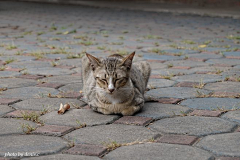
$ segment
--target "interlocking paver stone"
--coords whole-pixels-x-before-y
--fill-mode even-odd
[[[240,97],[240,93],[230,92],[214,92],[212,95],[212,97],[228,98],[239,98]]]
[[[4,78],[15,77],[19,76],[21,74],[19,72],[7,71],[0,71],[1,75],[0,73],[0,78]]]
[[[240,147],[240,140],[239,142],[240,137],[240,133],[238,132],[236,133],[231,133],[215,135],[210,135],[206,137],[203,138],[197,145],[197,146],[209,151],[219,156],[233,156],[240,157],[240,151],[239,153]]]
[[[71,148],[64,152],[64,153],[73,154],[85,155],[90,156],[101,156],[105,153],[107,152],[107,148],[103,146],[94,145],[88,144],[76,144],[75,146]]]
[[[193,74],[194,72],[194,71],[186,69],[179,69],[170,68],[166,69],[160,69],[152,70],[151,73],[153,74],[157,74],[163,76],[179,75],[184,75]]]
[[[237,59],[209,59],[211,60],[207,60],[206,63],[213,64],[217,64],[230,65],[228,64],[233,65],[239,65],[240,63],[240,61]]]
[[[12,111],[14,110],[10,107],[6,105],[0,105],[0,116]]]
[[[129,158],[137,160],[148,159],[152,159],[156,160],[160,158],[166,160],[178,159],[185,160],[190,160],[188,159],[195,160],[208,160],[214,158],[211,154],[206,151],[196,148],[190,146],[182,145],[171,144],[159,143],[145,143],[147,144],[142,144],[127,146],[121,147],[109,153],[105,156],[104,155],[104,159],[110,160],[114,159],[115,160],[129,159]]]
[[[62,86],[63,86],[63,84],[57,83],[40,83],[42,84],[38,84],[37,87],[44,87],[55,88],[56,89]]]
[[[40,79],[44,78],[46,76],[40,75],[35,75],[25,74],[27,75],[24,74],[19,76],[18,77],[18,78],[29,79],[37,80]]]
[[[7,152],[13,153],[17,153],[19,152],[24,153],[28,152],[29,153],[34,153],[40,155],[51,154],[56,153],[62,150],[63,149],[68,147],[68,142],[65,141],[58,137],[51,137],[39,135],[18,135],[14,136],[4,136],[0,137],[1,144],[0,149],[0,156],[4,156]]]
[[[192,112],[188,114],[191,116],[202,116],[213,117],[217,117],[219,116],[224,112],[220,111],[216,111],[202,110],[195,110]]]
[[[157,121],[151,125],[150,124],[150,128],[154,129],[161,132],[173,134],[185,134],[198,136],[202,136],[206,135],[211,134],[223,133],[232,131],[236,126],[236,124],[219,118],[213,117],[203,117],[191,116],[188,116],[184,117],[177,117],[168,119],[164,119]]]
[[[199,54],[190,54],[188,55],[189,59],[192,58],[209,59],[215,59],[222,58],[222,55],[218,54],[211,54],[201,53]]]
[[[64,86],[59,88],[60,91],[65,92],[73,91],[78,92],[81,90],[82,90],[83,86],[83,84],[81,83],[74,83],[72,84],[68,84]]]
[[[240,102],[239,83],[240,67],[238,42],[240,23],[239,19],[204,16],[180,15],[157,12],[122,10],[88,7],[77,5],[60,5],[43,3],[7,2],[0,2],[1,9],[0,40],[0,79],[0,113],[2,121],[0,127],[8,124],[14,134],[0,136],[0,143],[10,151],[22,152],[25,146],[27,152],[43,151],[38,159],[100,159],[96,156],[89,156],[65,154],[61,154],[62,149],[65,151],[70,148],[67,143],[71,145],[76,142],[93,144],[124,143],[147,140],[146,144],[137,144],[130,146],[123,146],[109,153],[106,157],[119,152],[126,147],[130,149],[114,159],[212,159],[230,155],[218,155],[204,150],[195,145],[191,146],[152,143],[152,138],[158,138],[162,132],[166,139],[165,130],[168,134],[173,133],[178,137],[173,140],[180,140],[180,137],[188,137],[185,133],[199,136],[219,133],[223,135],[229,132],[239,133],[239,119],[238,112]],[[147,61],[151,67],[151,74],[146,93],[146,102],[143,110],[124,120],[117,115],[104,115],[92,111],[88,105],[78,99],[82,98],[82,65],[81,58],[85,52],[92,54],[98,57],[105,57],[109,55],[118,53],[124,56],[136,50],[133,61]],[[21,128],[17,132],[13,127],[23,118],[2,118],[7,115],[18,117],[21,110],[42,111],[49,112],[39,118],[44,120],[45,126],[39,126],[36,131],[43,135],[30,134],[23,137]],[[61,104],[69,103],[71,108],[62,115],[56,114]],[[138,3],[137,7],[152,7],[159,8],[154,3]],[[120,3],[116,1],[120,5],[116,7],[135,6],[133,2]],[[120,121],[133,124],[132,125],[114,124]],[[110,1],[101,5],[112,5]],[[74,129],[70,134],[67,128]],[[71,141],[65,142],[64,136]],[[200,86],[195,89],[192,85]],[[28,146],[31,142],[35,145]],[[141,145],[145,147],[137,149]],[[150,119],[154,120],[148,124]],[[0,147],[0,152],[4,149]],[[145,126],[133,125],[140,124]],[[63,137],[54,137],[54,135]]]
[[[100,144],[101,145],[104,143],[108,144],[114,141],[118,143],[131,143],[129,142],[148,140],[154,138],[154,139],[160,136],[157,132],[153,132],[150,130],[144,127],[140,126],[129,125],[117,124],[111,124],[109,125],[99,126],[82,128],[74,131],[64,136],[66,138],[70,140],[75,140],[76,144],[77,143]]]
[[[5,115],[4,116],[4,117],[17,118],[21,118],[25,115],[35,114],[39,115],[42,113],[39,111],[25,110],[15,110],[12,112],[10,112]]]
[[[214,110],[221,108],[223,109],[227,109],[240,108],[240,101],[239,99],[225,98],[195,98],[193,99],[188,99],[181,102],[181,105],[186,106],[190,108],[197,109]]]
[[[13,68],[21,68],[29,70],[27,69],[31,68],[38,68],[45,67],[49,67],[52,65],[48,62],[34,61],[26,61],[22,62],[14,62],[7,65]]]
[[[64,160],[68,159],[73,160],[101,160],[100,158],[93,156],[76,155],[64,154],[55,154],[53,155],[49,155],[36,157],[26,158],[24,159],[29,160],[54,160],[52,159],[57,160]]]
[[[172,64],[174,66],[182,66],[193,67],[208,66],[209,64],[202,62],[200,62],[194,61],[194,63],[190,61],[182,60],[179,60],[175,61],[170,61],[163,63],[167,65],[170,64]]]
[[[0,98],[0,104],[3,105],[8,105],[16,103],[22,100],[18,99],[19,98]]]
[[[26,131],[26,128],[23,127],[24,123],[26,125],[32,126],[31,127],[35,128],[37,127],[36,123],[34,123],[30,121],[22,120],[18,119],[6,118],[0,118],[0,124],[1,128],[0,132],[0,136],[6,135],[19,134],[24,134],[24,131]]]
[[[204,88],[210,90],[212,90],[216,92],[227,92],[240,93],[239,87],[240,89],[240,83],[238,82],[218,82],[216,83],[212,83],[206,84]]]
[[[240,52],[238,51],[236,52],[223,52],[223,53],[225,56],[227,58],[240,59]]]
[[[62,75],[58,76],[48,77],[41,80],[44,81],[45,81],[49,83],[60,83],[67,84],[78,83],[82,81],[82,77],[78,76]]]
[[[151,117],[149,118],[158,119],[167,118],[171,117],[175,115],[183,115],[181,114],[189,112],[189,108],[178,105],[169,104],[153,103],[145,103],[145,104],[141,112],[137,113],[136,116]]]
[[[199,67],[191,68],[190,70],[195,72],[197,74],[213,74],[213,75],[217,73],[217,71],[226,72],[230,70],[231,69],[233,68],[231,67],[224,67],[210,66],[206,66],[204,67]]]
[[[50,125],[45,125],[43,126],[42,126],[38,128],[34,131],[31,133],[40,134],[46,135],[57,136],[61,136],[70,132],[74,130],[74,129],[75,128],[66,126]]]
[[[156,99],[156,101],[160,102],[158,103],[169,104],[175,104],[179,103],[182,99],[174,98],[159,98],[161,99]]]
[[[79,98],[83,97],[83,94],[79,92],[81,91],[78,92],[72,91],[69,91],[65,92],[60,92],[59,96],[65,98]]]
[[[177,84],[176,83],[176,87],[186,87],[195,88],[195,86],[197,86],[201,83],[199,82],[189,82],[185,81],[187,82],[181,82]]]
[[[80,121],[78,122],[82,123],[86,123],[87,126],[91,126],[103,124],[107,124],[119,118],[119,116],[115,115],[106,115],[100,114],[95,112],[90,109],[72,109],[65,113],[66,114],[60,115],[56,112],[58,111],[54,111],[46,114],[40,117],[40,119],[44,121],[45,124],[58,125],[65,125],[70,126],[77,127],[80,125],[76,122]]]
[[[22,88],[9,89],[9,90],[3,92],[0,96],[2,98],[17,98],[22,99],[37,98],[41,98],[42,96],[46,96],[50,93],[51,95],[55,95],[59,93],[60,92],[55,89],[49,88],[33,87],[24,87]]]
[[[175,69],[187,69],[187,70],[191,68],[192,67],[184,66],[174,66],[170,68]]]
[[[240,160],[240,158],[234,157],[220,157],[216,158],[216,160]]]
[[[145,126],[151,122],[152,120],[152,118],[145,117],[131,116],[125,116],[121,118],[114,122],[116,124],[131,124]]]
[[[66,75],[70,74],[75,73],[75,72],[68,69],[64,69],[51,67],[46,67],[44,68],[30,68],[27,70],[29,74],[33,74],[46,75]]]
[[[163,55],[145,55],[144,54],[143,59],[148,60],[149,59],[153,59],[165,61],[170,60],[180,60],[184,58],[182,57],[175,56]],[[148,49],[151,50],[151,48]]]
[[[11,88],[24,87],[33,86],[37,84],[37,82],[33,80],[29,80],[17,78],[8,78],[6,79],[0,79],[0,88],[6,88],[10,89]]]
[[[176,83],[174,81],[163,79],[150,79],[148,82],[148,88],[151,88],[149,89],[154,88],[169,87],[174,85]]]
[[[192,145],[195,141],[196,143],[197,137],[193,136],[181,135],[164,135],[159,139],[156,141],[162,143],[177,144],[188,145]]]
[[[86,104],[82,101],[76,100],[78,99],[62,98],[38,98],[36,99],[30,99],[24,100],[20,102],[16,103],[12,105],[11,106],[17,109],[32,110],[37,110],[41,111],[45,109],[50,110],[48,111],[54,110],[58,110],[60,106],[61,102],[63,104],[69,103],[71,108],[80,107],[78,108],[85,106]]]
[[[171,87],[167,88],[153,89],[147,92],[146,92],[145,96],[147,99],[151,99],[166,98],[166,97],[171,98],[182,98],[180,99],[188,98],[192,98],[197,97],[197,89],[200,92],[205,94],[209,94],[210,92],[210,91],[202,89],[198,89],[185,87]]]
[[[222,118],[232,121],[240,123],[240,110],[235,110],[237,111],[230,111],[226,113],[222,116]]]
[[[196,82],[200,83],[201,82],[206,83],[210,83],[224,80],[224,79],[221,75],[217,75],[203,74],[197,74],[193,75],[186,75],[173,77],[172,79],[177,81],[180,82]]]

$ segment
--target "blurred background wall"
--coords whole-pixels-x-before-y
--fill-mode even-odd
[[[232,6],[237,7],[235,6],[240,6],[240,0],[95,0],[95,3],[96,2],[108,3],[109,2],[147,2],[156,3],[175,4],[185,5],[202,6],[200,7],[209,6]],[[20,1],[39,2],[44,2],[53,3],[72,4],[79,4],[82,2],[89,2],[93,3],[94,2],[94,0],[14,0],[16,1]]]

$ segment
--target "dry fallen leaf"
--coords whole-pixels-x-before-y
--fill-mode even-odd
[[[68,104],[63,105],[61,102],[60,107],[58,111],[58,114],[64,114],[69,108],[70,110],[70,105]]]
[[[206,45],[200,45],[197,47],[202,48],[204,48],[208,46]]]

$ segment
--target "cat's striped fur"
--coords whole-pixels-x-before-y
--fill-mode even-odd
[[[135,52],[126,57],[116,54],[110,56],[104,59],[102,58],[97,58],[89,54],[83,57],[82,62],[82,66],[83,88],[84,97],[87,101],[88,105],[95,111],[100,112],[104,114],[113,114],[132,115],[141,109],[144,105],[144,94],[150,74],[151,70],[149,64],[146,62],[138,62],[132,63]]]

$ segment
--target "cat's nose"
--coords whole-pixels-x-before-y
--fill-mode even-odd
[[[108,89],[111,93],[116,89]]]

